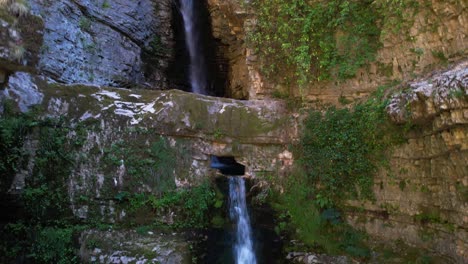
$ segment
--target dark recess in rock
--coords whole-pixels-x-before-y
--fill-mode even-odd
[[[202,48],[205,55],[206,61],[208,85],[207,90],[209,95],[220,97],[224,97],[227,95],[226,90],[228,79],[228,73],[227,60],[220,55],[218,44],[221,42],[215,40],[212,33],[210,14],[208,10],[206,0],[201,1],[195,1],[194,6],[198,9],[199,23],[195,26],[200,28],[202,37]],[[174,35],[175,43],[173,60],[170,64],[167,73],[171,86],[184,91],[190,91],[189,70],[189,55],[185,43],[185,37],[183,21],[179,8],[179,1],[174,1],[172,8],[172,27],[174,31]]]

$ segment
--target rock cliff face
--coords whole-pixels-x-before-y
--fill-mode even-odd
[[[337,104],[339,96],[343,96],[348,99],[363,98],[375,90],[377,86],[382,85],[394,80],[408,80],[419,74],[432,70],[440,64],[466,57],[468,24],[468,15],[466,2],[461,0],[443,1],[445,2],[418,0],[419,8],[415,14],[408,14],[411,18],[407,29],[402,29],[397,32],[389,28],[382,34],[381,39],[383,46],[378,52],[376,61],[367,68],[358,71],[355,78],[339,82],[333,81],[315,83],[304,89],[303,97],[310,101],[319,100],[323,102]],[[252,46],[246,42],[246,37],[255,27],[255,11],[250,8],[249,1],[231,0],[224,1],[208,0],[210,7],[215,37],[220,39],[227,47],[225,52],[230,60],[231,90],[248,94],[249,98],[254,99],[269,97],[274,90],[287,90],[279,84],[272,83],[261,74],[259,62]],[[410,13],[415,10],[406,10]]]
[[[29,14],[23,14],[18,18],[16,14],[7,12],[5,9],[0,9],[0,84],[5,83],[9,73],[20,70],[32,72],[36,71],[37,66],[39,59],[39,54],[42,43],[44,28],[44,23],[39,17]]]
[[[74,125],[85,124],[85,143],[79,152],[87,156],[86,160],[78,160],[69,180],[69,195],[75,215],[81,218],[99,215],[111,222],[124,219],[126,213],[115,208],[114,196],[122,190],[149,191],[155,188],[153,178],[159,177],[148,172],[144,179],[135,179],[129,172],[129,166],[137,166],[129,163],[145,156],[146,150],[161,139],[167,142],[176,159],[174,166],[170,171],[172,184],[180,186],[197,184],[216,174],[216,170],[210,168],[210,156],[233,156],[239,162],[246,166],[246,175],[255,177],[257,173],[276,172],[285,172],[291,164],[292,154],[287,150],[287,146],[296,136],[294,117],[288,115],[283,103],[275,101],[239,101],[203,96],[172,90],[166,92],[101,88],[80,85],[66,86],[49,83],[40,77],[18,72],[11,76],[1,98],[9,98],[17,102],[20,110],[25,111],[31,106],[39,103],[47,110],[46,115],[52,117],[66,116]],[[19,174],[12,189],[21,191],[24,178],[33,171],[31,167],[29,172]],[[80,203],[78,197],[92,197],[92,202]]]
[[[228,61],[228,87],[226,87],[229,97],[240,99],[252,98],[250,99],[258,98],[250,94],[250,88],[252,83],[249,75],[248,60],[246,60],[246,44],[245,46],[246,31],[245,26],[246,22],[251,15],[246,12],[245,8],[241,6],[241,1],[230,1],[208,0],[209,11],[211,16],[213,35],[223,45],[220,45],[220,51]]]
[[[155,234],[151,231],[140,234],[134,231],[101,231],[91,230],[83,233],[80,238],[81,247],[80,252],[81,259],[85,262],[90,263],[96,262],[107,263],[148,263],[187,264],[192,263],[189,246],[185,240],[187,239],[183,235],[174,233],[170,235],[159,234]]]
[[[450,256],[458,263],[464,263],[468,257],[468,234],[466,228],[468,224],[467,190],[468,180],[468,62],[464,61],[448,71],[437,73],[423,79],[410,82],[406,88],[392,96],[390,105],[387,110],[393,121],[397,123],[410,123],[416,125],[409,133],[408,142],[396,148],[392,153],[389,169],[383,169],[375,179],[374,191],[376,196],[375,202],[363,204],[356,202],[349,203],[364,210],[354,210],[350,212],[350,221],[356,226],[363,228],[370,234],[389,240],[401,240],[411,244]]]
[[[52,1],[30,0],[32,12],[44,20],[44,42],[42,46],[38,68],[44,74],[61,83],[82,83],[122,87],[138,85],[144,85],[148,82],[157,84],[156,88],[165,88],[166,80],[164,72],[168,65],[171,53],[157,51],[164,47],[171,48],[172,34],[170,29],[171,11],[170,1],[162,1],[154,2],[150,0],[136,1],[106,1],[68,0]],[[154,66],[147,68],[145,64],[145,58]]]
[[[174,162],[169,173],[169,181],[179,187],[194,185],[217,173],[210,165],[210,156],[232,156],[246,167],[246,175],[253,177],[267,173],[282,175],[287,172],[294,160],[287,146],[298,138],[297,121],[285,108],[284,102],[268,99],[277,85],[268,82],[260,73],[260,66],[252,49],[246,43],[246,36],[255,24],[255,14],[239,0],[208,0],[214,36],[221,45],[219,49],[228,60],[228,96],[252,101],[240,101],[196,95],[173,90],[161,91],[118,89],[107,86],[158,89],[168,88],[166,72],[173,57],[172,0],[108,1],[66,0],[53,1],[30,0],[32,13],[17,17],[0,10],[0,100],[13,99],[20,111],[26,111],[35,105],[41,105],[45,116],[54,117],[66,116],[74,130],[67,136],[72,137],[79,133],[84,143],[80,146],[67,188],[74,215],[82,220],[96,217],[105,222],[125,221],[128,213],[117,204],[115,196],[124,191],[154,191],[157,187],[156,174],[148,170],[145,178],[136,178],[132,171],[139,159],[146,158],[151,147],[162,140],[173,154]],[[409,131],[409,141],[392,151],[390,170],[383,169],[376,178],[374,190],[377,199],[372,203],[349,201],[348,221],[373,235],[388,240],[400,240],[441,253],[460,263],[468,259],[467,233],[468,219],[468,160],[467,156],[468,140],[468,64],[465,60],[448,71],[436,73],[419,80],[408,82],[407,87],[392,97],[388,112],[395,124],[415,124]],[[416,15],[409,30],[410,39],[391,32],[383,37],[383,47],[379,52],[377,61],[355,78],[342,83],[323,83],[309,87],[306,99],[335,103],[341,95],[349,99],[361,98],[389,80],[405,80],[466,56],[468,24],[465,0],[431,1]],[[16,193],[22,191],[25,179],[30,176],[34,165],[30,163],[16,175],[11,190]],[[32,136],[25,144],[32,157],[38,143]],[[85,233],[83,240],[98,233]],[[87,252],[92,257],[99,257],[97,253]],[[111,258],[111,254],[103,253],[102,257]]]

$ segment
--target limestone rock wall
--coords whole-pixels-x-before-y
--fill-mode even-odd
[[[83,137],[83,144],[78,151],[76,163],[69,178],[68,190],[72,208],[76,217],[85,219],[97,217],[104,221],[112,222],[126,219],[127,214],[114,197],[121,192],[150,192],[162,188],[162,176],[151,170],[135,174],[130,171],[138,168],[139,161],[147,158],[151,147],[163,138],[172,153],[171,166],[164,177],[170,174],[169,183],[181,187],[197,184],[217,174],[216,170],[210,168],[210,156],[233,156],[239,162],[246,166],[246,177],[255,177],[260,173],[287,173],[292,157],[287,145],[296,137],[295,119],[288,114],[283,103],[275,101],[239,101],[192,94],[174,90],[166,91],[132,90],[76,85],[67,86],[49,82],[42,77],[18,72],[11,76],[8,85],[1,95],[0,99],[9,98],[17,103],[20,110],[25,111],[33,105],[41,104],[49,117],[65,117],[71,120],[74,130],[70,136],[80,133]],[[33,166],[17,175],[18,180],[14,181],[11,189],[20,192],[24,185],[24,180],[32,172]]]
[[[45,27],[38,68],[42,73],[51,78],[62,83],[81,83],[122,87],[138,85],[144,85],[148,82],[153,83],[155,88],[165,88],[166,82],[165,72],[171,53],[167,52],[155,54],[150,63],[155,64],[148,70],[143,58],[150,55],[144,51],[150,49],[152,44],[162,45],[170,50],[172,39],[172,33],[170,29],[171,14],[170,9],[170,1],[154,1],[150,0],[136,1],[113,0],[105,1],[71,0],[50,1],[32,0],[30,2],[32,12],[44,20]]]
[[[400,124],[409,122],[416,125],[409,133],[408,142],[396,148],[392,153],[389,169],[383,169],[375,179],[374,192],[377,199],[372,203],[350,202],[354,209],[350,211],[350,221],[356,226],[362,228],[372,235],[388,240],[401,240],[418,247],[426,248],[440,254],[451,256],[446,262],[465,263],[468,259],[468,135],[468,62],[464,61],[450,70],[434,74],[425,78],[411,82],[400,92],[395,93],[387,110],[393,121]]]
[[[257,94],[255,91],[258,83],[253,79],[256,71],[250,60],[253,59],[246,54],[250,51],[246,44],[246,35],[250,27],[248,26],[254,16],[246,7],[241,0],[229,0],[225,1],[215,0],[208,0],[209,11],[211,16],[213,35],[222,45],[220,45],[220,52],[228,61],[228,86],[226,89],[229,97],[240,99],[259,99],[261,91]]]
[[[178,234],[174,233],[170,235],[155,233],[151,231],[141,234],[134,231],[105,231],[89,230],[82,233],[80,237],[80,257],[82,262],[87,263],[101,262],[104,263],[148,263],[188,264],[192,262],[190,248],[183,234]]]
[[[337,99],[341,94],[348,99],[362,98],[374,91],[380,85],[386,84],[394,80],[401,81],[410,80],[419,75],[444,66],[450,61],[455,61],[466,58],[468,46],[468,14],[466,1],[460,0],[441,1],[431,0],[418,0],[419,7],[415,15],[409,15],[411,19],[409,29],[405,30],[394,31],[390,28],[383,32],[381,36],[382,48],[377,52],[376,62],[372,63],[369,68],[358,71],[355,78],[341,83],[331,83],[313,85],[307,97],[310,101],[317,99],[327,102],[337,103]]]
[[[354,78],[344,81],[319,82],[311,85],[304,90],[303,97],[309,101],[319,100],[325,103],[337,104],[340,95],[351,100],[367,96],[379,86],[395,80],[403,81],[412,79],[418,75],[438,68],[450,61],[457,61],[467,56],[467,49],[468,15],[466,1],[460,0],[441,1],[425,0],[419,0],[419,6],[416,14],[409,14],[410,20],[408,28],[397,31],[389,27],[381,35],[382,48],[378,51],[376,62],[372,63],[368,68],[359,70]],[[250,44],[246,43],[246,37],[255,27],[255,11],[250,8],[249,1],[231,0],[226,1],[208,0],[212,17],[214,36],[227,46],[225,52],[230,59],[231,91],[241,91],[252,99],[259,99],[271,96],[273,90],[299,91],[299,88],[292,89],[270,81],[261,74],[260,65],[258,58]],[[407,10],[408,14],[414,10]]]

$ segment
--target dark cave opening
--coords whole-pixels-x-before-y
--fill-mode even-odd
[[[227,175],[232,175],[241,176],[245,174],[245,166],[237,162],[234,157],[222,157],[214,156],[215,155],[211,156],[211,160],[210,164],[211,168],[218,169],[222,174]]]
[[[228,61],[223,56],[219,47],[220,41],[213,38],[211,23],[210,14],[206,0],[193,1],[194,7],[197,11],[195,14],[194,25],[200,32],[201,37],[200,48],[205,57],[204,63],[206,68],[207,77],[207,95],[219,97],[225,97],[228,93],[225,91],[228,86]],[[175,0],[172,6],[172,25],[175,43],[174,46],[174,57],[168,68],[167,73],[169,80],[170,87],[189,92],[191,91],[190,78],[190,56],[185,42],[186,38],[185,34],[183,18],[180,9],[180,0]]]

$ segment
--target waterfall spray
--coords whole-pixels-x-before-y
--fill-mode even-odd
[[[201,34],[199,26],[197,26],[198,20],[196,11],[194,4],[194,0],[180,0],[180,9],[184,22],[186,45],[189,53],[190,61],[190,81],[192,92],[199,94],[207,94],[206,87],[207,89],[207,77],[205,59],[203,52]]]

